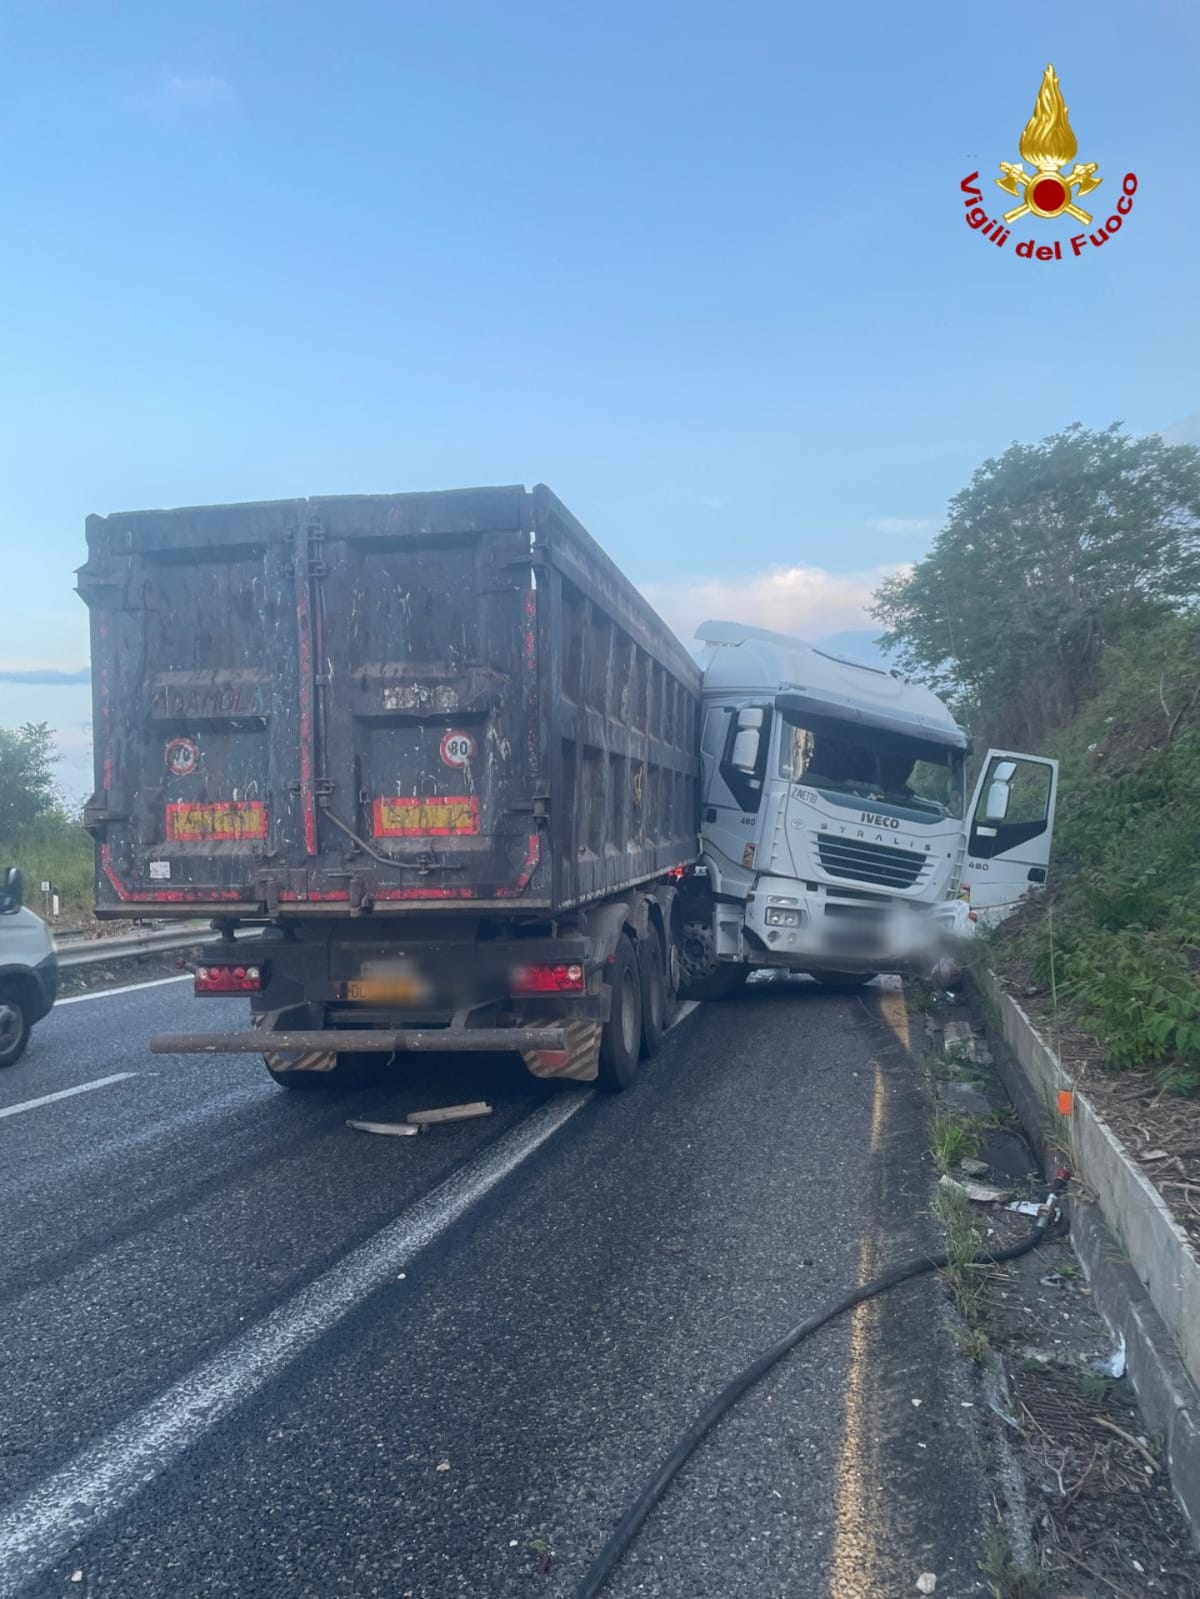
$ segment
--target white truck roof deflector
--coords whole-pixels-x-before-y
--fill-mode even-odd
[[[704,698],[721,697],[739,693],[780,695],[783,708],[833,716],[867,727],[911,734],[944,746],[968,749],[969,736],[932,691],[884,668],[850,660],[785,634],[725,621],[706,621],[697,628],[696,637],[705,644]]]

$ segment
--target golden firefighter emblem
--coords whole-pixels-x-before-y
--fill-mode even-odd
[[[1074,198],[1087,196],[1104,181],[1097,174],[1097,163],[1075,164],[1069,172],[1061,170],[1077,155],[1077,143],[1053,66],[1047,64],[1033,113],[1020,138],[1019,148],[1023,161],[1018,163],[1000,162],[1004,177],[994,180],[1003,191],[1023,202],[1003,215],[1007,224],[1027,214],[1050,219],[1066,213],[1085,225],[1091,223],[1092,215],[1075,204]],[[1026,173],[1024,163],[1030,163],[1034,171]]]

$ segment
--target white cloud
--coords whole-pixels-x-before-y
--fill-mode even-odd
[[[228,80],[218,75],[189,75],[167,74],[149,92],[135,97],[132,103],[141,109],[157,113],[198,112],[229,109],[235,103],[235,92]]]
[[[1195,412],[1176,423],[1162,429],[1161,436],[1166,443],[1173,444],[1187,444],[1200,445],[1200,412]]]
[[[884,579],[909,569],[899,563],[859,572],[837,573],[816,566],[779,566],[741,577],[703,577],[639,585],[646,598],[685,643],[691,640],[699,623],[710,619],[739,621],[806,638],[816,638],[843,631],[878,627],[867,611],[873,595]]]
[[[31,681],[59,682],[64,676],[73,679],[86,668],[86,645],[82,662],[79,656],[54,658],[8,657],[0,656],[0,677],[7,677],[13,674],[27,675]]]
[[[909,537],[926,537],[937,531],[940,525],[938,519],[926,518],[880,517],[867,519],[861,524],[867,530],[886,535]]]

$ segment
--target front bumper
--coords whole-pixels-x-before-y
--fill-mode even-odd
[[[34,1019],[39,1020],[51,1011],[56,1000],[60,985],[60,966],[56,953],[51,953],[35,966],[32,974],[36,983],[40,999],[40,1007]]]
[[[816,894],[792,880],[760,880],[746,906],[744,958],[750,965],[797,970],[828,969],[859,973],[889,971],[925,976],[950,954],[957,926],[954,902],[916,905],[904,901],[840,896],[835,889]]]

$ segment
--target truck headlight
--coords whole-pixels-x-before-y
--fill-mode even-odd
[[[769,926],[796,927],[801,925],[802,915],[801,911],[769,906],[765,913],[765,923]]]

